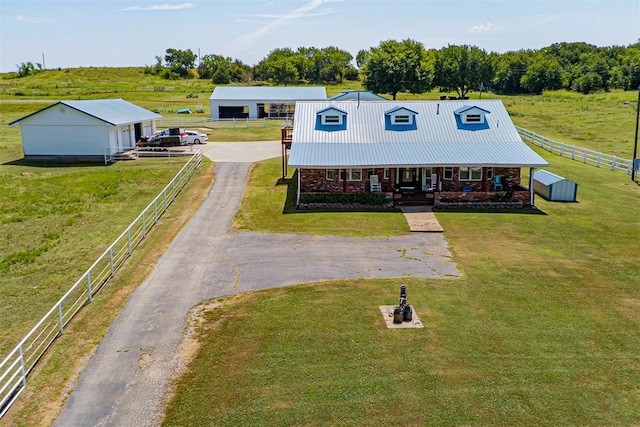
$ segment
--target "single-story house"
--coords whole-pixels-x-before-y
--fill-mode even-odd
[[[327,99],[325,87],[279,87],[257,86],[217,86],[210,97],[210,114],[212,119],[219,119],[242,118],[256,119],[268,117],[275,118],[290,118],[293,114],[296,101],[314,101]]]
[[[162,116],[121,99],[107,99],[105,100],[92,100],[60,101],[56,103],[9,123],[10,127],[19,125],[21,129],[23,152],[26,160],[57,161],[104,161],[106,155],[111,155],[135,148],[140,136],[153,134],[156,130],[156,123]]]
[[[507,200],[527,206],[533,204],[534,193],[530,183],[529,188],[521,186],[521,168],[530,168],[530,177],[535,168],[549,165],[546,161],[522,141],[501,100],[446,100],[440,101],[304,102],[297,102],[288,166],[297,169],[298,185],[297,202],[304,194],[323,193],[351,193],[382,192],[399,201],[406,197],[421,199],[428,203],[445,203]]]
[[[327,99],[330,101],[387,101],[387,99],[374,93],[375,92],[364,90],[346,90]]]

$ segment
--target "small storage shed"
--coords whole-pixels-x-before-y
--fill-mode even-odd
[[[257,86],[220,86],[215,88],[210,98],[210,114],[212,119],[228,119],[233,118],[240,119],[244,118],[257,119],[268,117],[273,118],[289,118],[293,115],[296,101],[314,101],[327,99],[325,87],[279,87]]]
[[[555,174],[541,169],[542,170],[535,171],[533,177],[533,186],[534,192],[549,201],[562,201],[573,202],[577,201],[577,190],[578,184]]]
[[[122,99],[107,99],[105,100],[90,100],[60,101],[10,123],[10,126],[20,125],[24,156],[26,160],[75,162],[84,161],[104,161],[106,155],[111,155],[134,148],[141,136],[154,134],[156,127],[156,121],[163,117]]]

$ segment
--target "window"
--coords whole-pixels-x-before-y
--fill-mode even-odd
[[[362,170],[360,169],[347,169],[347,181],[361,181],[362,179]]]
[[[389,168],[385,168],[384,171],[383,176],[385,180],[389,179]]]
[[[326,172],[326,179],[332,181],[334,180],[335,176],[335,170],[333,169],[327,169]]]
[[[393,123],[396,124],[411,124],[411,117],[408,115],[396,115],[394,116],[393,117]]]
[[[342,119],[341,121],[342,116],[338,115],[324,115],[323,117],[322,124],[342,124]]]
[[[451,167],[445,167],[444,170],[443,175],[443,179],[446,180],[452,180],[453,178],[453,168]]]
[[[489,168],[487,168],[487,178],[488,180],[492,180],[493,178],[493,168],[491,167]]]
[[[467,115],[466,116],[466,122],[469,123],[481,123],[482,119],[480,114],[469,114]]]
[[[466,181],[470,180],[473,181],[477,181],[482,179],[482,168],[478,167],[471,167],[473,168],[465,167],[460,167],[459,181]]]

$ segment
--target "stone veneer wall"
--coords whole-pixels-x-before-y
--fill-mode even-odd
[[[443,168],[433,168],[440,176],[443,191],[450,192],[461,192],[464,187],[471,187],[474,192],[490,191],[492,187],[494,178],[488,179],[486,178],[487,168],[483,168],[483,173],[484,179],[480,181],[460,181],[459,178],[460,169],[455,167],[453,171],[453,180],[446,180],[442,179],[443,173]],[[518,168],[493,168],[493,174],[502,176],[502,183],[504,188],[506,189],[510,187],[515,188],[519,187],[521,180],[521,170]]]
[[[488,201],[502,197],[508,192],[506,191],[500,191],[480,192],[476,191],[468,192],[453,192],[444,192],[436,193],[434,202],[437,204],[438,202],[443,201],[464,202],[462,201],[477,202]],[[530,195],[529,190],[519,186],[513,193],[509,201],[521,201],[524,206],[530,206]]]
[[[339,171],[335,169],[335,179],[331,181],[326,179],[326,171],[323,169],[301,169],[299,172],[301,177],[300,182],[300,193],[307,193],[328,192],[337,193],[361,193],[366,192],[366,182],[365,177],[360,181],[346,181],[346,191],[344,191],[344,181],[337,179]]]

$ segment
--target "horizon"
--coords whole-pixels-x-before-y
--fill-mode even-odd
[[[411,39],[420,42],[428,49],[440,49],[449,45],[472,45],[489,52],[503,53],[520,50],[536,50],[558,43],[585,43],[599,47],[628,46],[640,41],[640,2],[636,0],[481,0],[477,1],[401,0],[393,2],[374,0],[282,0],[278,1],[242,0],[232,2],[219,0],[198,1],[168,0],[62,0],[3,0],[0,4],[0,73],[16,71],[20,63],[42,64],[46,69],[91,67],[139,67],[156,64],[156,55],[163,58],[167,48],[190,50],[199,57],[214,54],[239,60],[253,67],[275,49],[334,46],[350,53],[354,58],[359,51],[378,46],[382,41]]]

